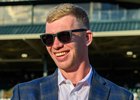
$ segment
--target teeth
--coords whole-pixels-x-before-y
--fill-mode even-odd
[[[59,52],[61,53],[57,53],[54,55],[58,56],[62,56],[66,54],[65,52]]]

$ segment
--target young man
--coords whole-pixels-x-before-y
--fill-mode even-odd
[[[58,67],[58,69],[53,73],[55,74],[45,77],[41,78],[28,82],[22,83],[17,85],[14,89],[12,100],[133,100],[133,95],[125,89],[116,85],[108,80],[98,75],[94,69],[90,64],[88,56],[88,47],[91,43],[93,37],[89,27],[89,20],[87,15],[85,11],[81,8],[75,5],[71,4],[60,4],[54,8],[50,11],[47,17],[46,24],[46,29],[45,34],[42,34],[41,37],[42,42],[45,44],[47,50],[54,61]]]

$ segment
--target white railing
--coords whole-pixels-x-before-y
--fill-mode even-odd
[[[131,10],[127,10],[123,9],[125,10],[94,10],[93,15],[93,19],[92,17],[93,21],[111,20],[140,20],[140,9]]]
[[[0,6],[0,13],[1,11],[0,18],[0,25],[15,24],[28,24],[41,23],[45,23],[46,17],[48,12],[50,8],[54,7],[56,5],[43,5],[29,6],[25,5],[27,6]],[[102,10],[98,9],[101,8],[101,4],[96,4],[98,5],[91,3],[86,3],[82,4],[77,4],[83,7],[88,13],[89,15],[90,21],[95,21],[112,20],[140,20],[140,9],[128,10],[124,9],[118,10],[111,10],[113,9],[107,10]],[[97,9],[95,8],[99,8]]]

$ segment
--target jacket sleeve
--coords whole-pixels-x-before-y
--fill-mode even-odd
[[[20,85],[16,85],[13,90],[13,94],[11,98],[11,100],[20,100],[20,99],[19,86]]]
[[[134,97],[132,93],[129,97],[129,100],[134,100]]]

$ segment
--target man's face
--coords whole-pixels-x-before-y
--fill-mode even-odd
[[[58,67],[59,68],[66,71],[73,71],[77,69],[77,65],[78,67],[86,58],[87,54],[87,50],[86,35],[84,33],[80,32],[73,32],[72,38],[70,42],[65,44],[61,43],[58,39],[59,38],[55,37],[54,42],[52,46],[46,46],[47,49],[50,55]],[[55,34],[59,32],[67,30],[79,29],[82,27],[79,27],[78,23],[75,17],[71,16],[72,15],[67,15],[51,23],[46,23],[46,33]]]

